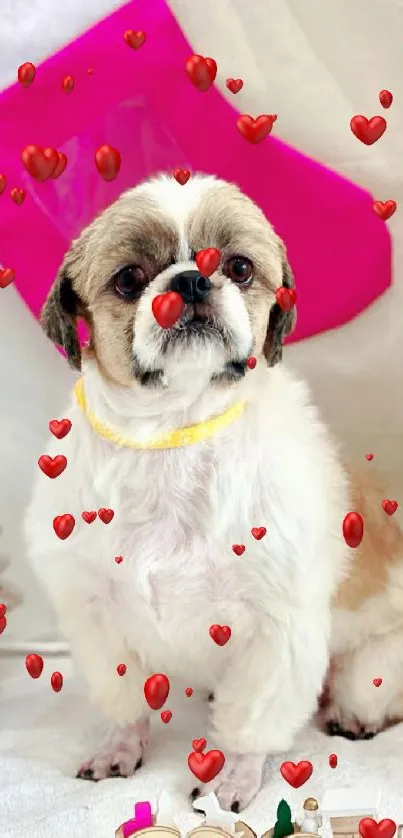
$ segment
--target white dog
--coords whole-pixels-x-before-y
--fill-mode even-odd
[[[353,553],[343,541],[342,520],[350,508],[348,480],[335,448],[310,399],[307,387],[280,364],[282,339],[292,326],[292,314],[279,308],[274,292],[293,283],[284,247],[259,208],[234,186],[206,176],[194,176],[184,187],[163,175],[126,192],[85,230],[69,251],[44,307],[43,324],[51,339],[64,347],[71,363],[82,371],[82,388],[65,411],[73,426],[64,440],[51,439],[48,455],[65,454],[69,465],[55,481],[39,473],[26,523],[29,557],[51,598],[75,660],[88,681],[91,697],[116,724],[113,735],[78,773],[88,780],[130,774],[141,764],[150,711],[142,691],[145,680],[155,672],[183,678],[189,685],[213,692],[209,745],[223,750],[227,762],[212,784],[223,807],[243,808],[259,790],[266,755],[290,750],[296,734],[315,712],[328,666],[332,603]],[[161,329],[151,312],[154,297],[171,289],[183,295],[184,311],[172,329]],[[207,279],[196,270],[195,252],[212,247],[221,251],[220,267]],[[67,513],[75,517],[74,532],[63,541],[55,535],[52,519]],[[91,332],[89,347],[80,354],[76,333],[76,318],[85,318]],[[214,624],[231,626],[231,638],[222,648],[213,642],[208,629]],[[81,514],[102,507],[114,509],[113,521],[86,523]],[[263,526],[267,533],[258,540],[250,531]],[[258,359],[254,370],[246,365],[251,354]],[[123,678],[116,673],[121,662],[128,667]],[[243,555],[236,555],[232,545],[245,545]]]

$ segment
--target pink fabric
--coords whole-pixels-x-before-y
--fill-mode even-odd
[[[65,251],[80,229],[125,189],[155,171],[183,167],[213,173],[233,181],[258,202],[286,242],[297,283],[299,317],[292,341],[344,324],[380,295],[391,283],[391,245],[386,225],[373,213],[371,195],[276,139],[281,130],[281,112],[270,137],[258,145],[250,145],[235,128],[237,113],[214,87],[205,93],[198,92],[188,80],[183,66],[192,51],[164,0],[137,0],[130,2],[38,67],[34,84],[26,90],[17,83],[0,95],[0,170],[7,178],[9,187],[24,187],[28,194],[23,206],[16,206],[6,191],[0,199],[0,258],[2,265],[16,269],[16,286],[33,312],[37,316]],[[37,184],[24,170],[19,157],[24,146],[32,143],[65,151],[70,162],[60,179]],[[103,182],[94,165],[95,149],[106,142],[120,149],[123,165],[115,182]],[[148,41],[137,51],[128,48],[122,36],[127,28],[146,31]],[[67,74],[74,76],[75,88],[69,95],[63,91],[61,81]]]

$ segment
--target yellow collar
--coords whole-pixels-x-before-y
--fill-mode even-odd
[[[118,432],[107,426],[96,418],[89,410],[87,406],[84,389],[84,381],[81,377],[76,383],[74,390],[75,396],[78,404],[85,414],[90,424],[96,433],[105,439],[118,445],[135,449],[164,449],[175,448],[193,444],[206,440],[220,430],[228,426],[242,414],[246,405],[245,401],[237,402],[220,415],[191,426],[175,430],[158,438],[153,438],[146,442],[142,442],[125,438]]]

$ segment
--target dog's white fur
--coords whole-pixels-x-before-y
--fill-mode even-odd
[[[109,762],[118,760],[121,747],[131,748],[133,769],[148,736],[134,724],[149,717],[142,684],[153,673],[162,672],[214,693],[210,743],[224,750],[227,766],[213,785],[225,807],[237,799],[244,807],[259,788],[265,755],[289,750],[299,729],[313,716],[327,670],[331,624],[331,602],[352,554],[343,541],[341,524],[349,506],[348,483],[333,442],[311,403],[309,389],[281,364],[269,369],[257,346],[258,365],[239,382],[211,387],[211,376],[223,367],[223,349],[208,343],[204,348],[174,349],[164,361],[164,388],[122,387],[104,378],[94,357],[83,362],[86,397],[92,413],[127,436],[148,438],[174,428],[190,425],[222,412],[229,404],[245,398],[248,406],[238,421],[201,444],[171,450],[139,451],[118,447],[97,435],[73,399],[65,410],[73,428],[63,441],[52,439],[46,452],[66,455],[69,467],[54,481],[39,473],[25,526],[30,559],[51,598],[75,660],[87,678],[92,698],[117,725],[128,725],[106,750]],[[205,186],[196,178],[190,190],[159,181],[143,186],[176,222],[181,232],[180,269],[189,266],[184,221]],[[135,348],[146,361],[159,353],[154,338],[158,330],[151,313],[151,298],[165,288],[169,270],[151,282],[136,311]],[[230,284],[217,281],[215,292],[222,317],[231,323],[238,345],[247,353],[253,332],[240,292]],[[63,542],[56,538],[52,525],[53,518],[66,512],[75,516],[75,532]],[[97,520],[88,526],[81,518],[82,511],[111,506],[116,516],[108,526]],[[232,637],[225,647],[217,647],[208,632],[214,622],[231,626]],[[101,776],[108,776],[105,753],[89,764]],[[251,527],[266,526],[267,534],[260,542],[251,537]],[[233,543],[247,546],[241,558],[232,553]],[[115,671],[118,663],[127,663],[127,674],[120,678]],[[113,558],[124,556],[119,566]]]

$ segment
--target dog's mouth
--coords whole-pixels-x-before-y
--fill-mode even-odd
[[[164,337],[164,350],[178,341],[189,342],[193,336],[200,338],[200,340],[213,339],[227,343],[229,336],[224,324],[219,319],[211,306],[205,303],[187,304],[181,316],[175,325],[168,331]]]

